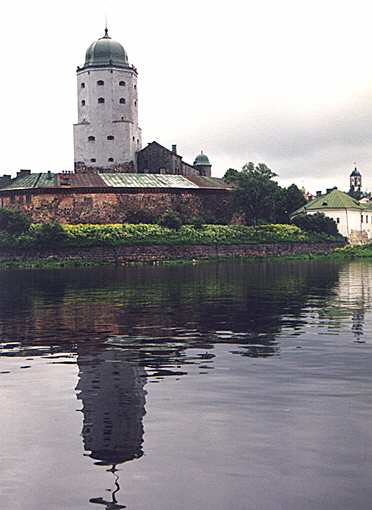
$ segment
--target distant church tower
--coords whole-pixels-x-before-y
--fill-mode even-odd
[[[122,45],[110,38],[106,27],[104,36],[91,44],[86,52],[84,67],[77,67],[78,123],[74,125],[74,160],[76,172],[92,171],[112,171],[131,172],[135,171],[136,159],[136,151],[140,150],[142,145],[141,130],[138,125],[138,111],[137,72],[136,68],[128,63],[128,56]]]
[[[359,193],[361,193],[362,183],[362,178],[361,174],[358,170],[356,166],[350,175],[350,192]]]

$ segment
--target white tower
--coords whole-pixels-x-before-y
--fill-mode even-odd
[[[104,36],[91,44],[86,52],[85,63],[83,67],[77,67],[78,109],[78,123],[74,125],[74,159],[76,172],[91,170],[98,171],[131,172],[135,171],[136,152],[142,148],[141,132],[138,123],[137,69],[128,63],[128,56],[122,45],[110,38],[106,27]]]

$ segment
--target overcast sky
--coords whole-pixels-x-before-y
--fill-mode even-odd
[[[214,175],[221,176],[228,167],[240,168],[246,161],[265,162],[279,175],[281,184],[296,183],[313,191],[336,185],[343,189],[348,189],[348,177],[355,161],[363,176],[365,189],[372,189],[372,1],[256,0],[197,0],[146,0],[81,0],[60,2],[13,0],[2,5],[1,96],[1,157],[0,174],[30,167],[34,171],[73,169],[73,149],[72,126],[77,119],[76,90],[76,66],[83,64],[86,47],[103,34],[106,12],[111,36],[122,43],[139,72],[139,111],[144,145],[155,139],[166,146],[177,143],[179,153],[190,163],[202,148],[210,156]]]

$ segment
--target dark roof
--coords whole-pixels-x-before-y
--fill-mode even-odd
[[[351,174],[350,173],[350,177],[358,176],[362,176],[361,175],[357,168],[355,167]]]
[[[142,153],[146,153],[149,149],[150,151],[153,146],[156,146],[165,151],[180,159],[182,159],[182,156],[181,156],[175,152],[174,152],[166,147],[162,146],[161,144],[156,141],[151,141],[153,142],[148,143],[148,145],[137,152],[137,154]]]
[[[12,180],[10,184],[0,189],[0,193],[8,191],[22,191],[38,189],[60,189],[99,188],[156,188],[189,189],[229,189],[230,187],[221,179],[211,177],[189,176],[162,174],[113,173],[65,173],[54,174],[49,172],[47,173],[36,173],[17,177]]]

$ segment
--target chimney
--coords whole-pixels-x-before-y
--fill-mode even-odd
[[[17,173],[17,177],[23,177],[29,175],[31,175],[31,170],[27,169],[20,169]]]
[[[62,186],[70,186],[70,177],[68,173],[67,172],[63,172],[63,173],[59,175],[59,179],[61,187]]]
[[[172,146],[172,152],[175,154],[177,154],[177,146],[178,145],[174,144]]]
[[[332,190],[333,192],[333,188],[327,188],[326,191],[327,194],[331,192]]]
[[[322,193],[321,191],[316,191],[316,196],[319,197],[323,194]]]

